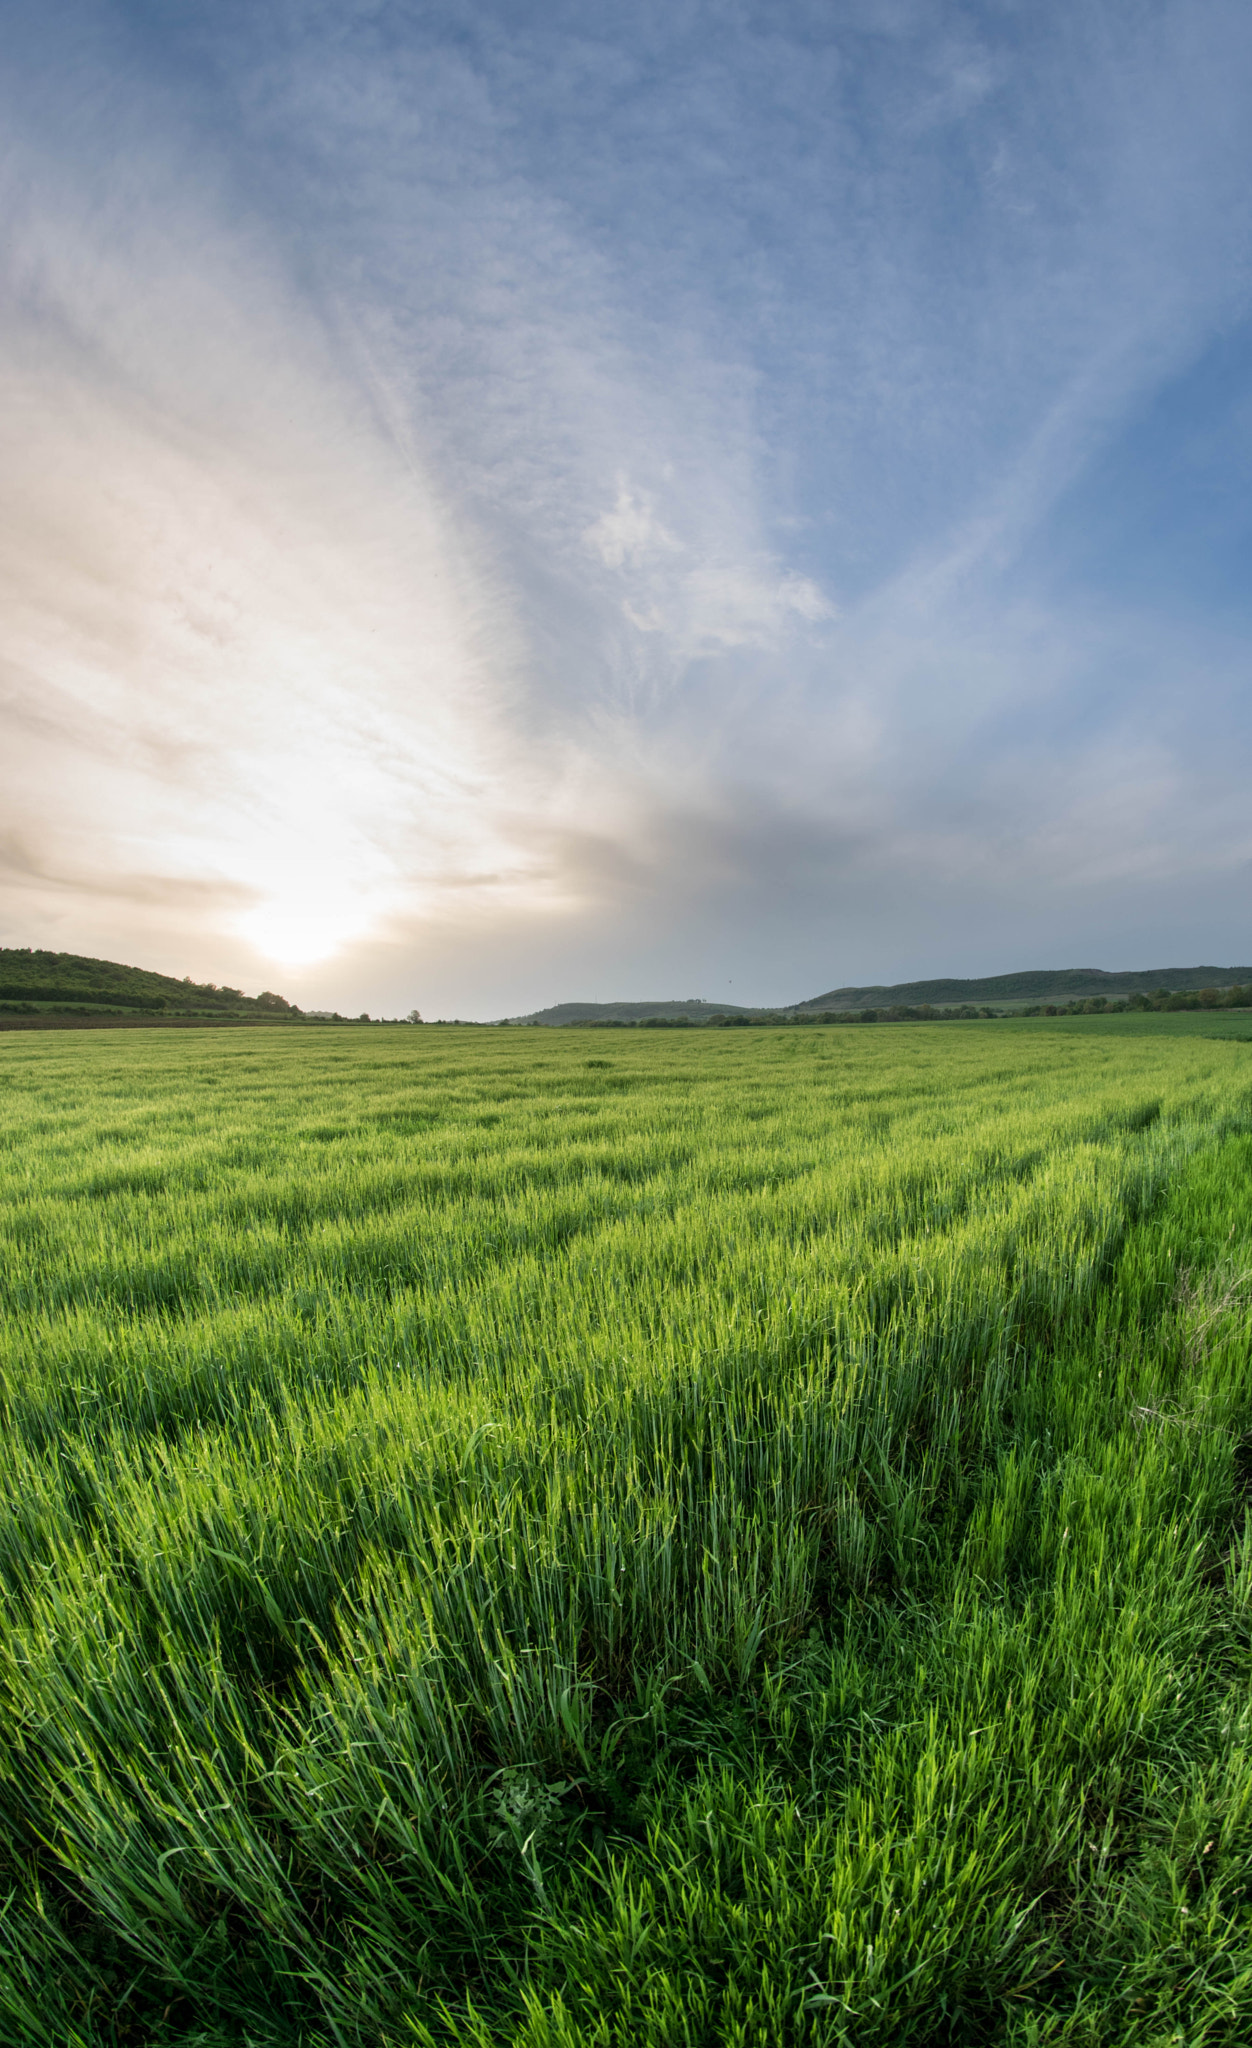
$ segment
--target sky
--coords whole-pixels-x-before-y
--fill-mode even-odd
[[[1252,961],[1252,18],[1243,0],[663,0],[605,8],[556,0],[4,0],[0,124],[0,944],[76,950],[342,1010],[492,1018],[563,1000],[679,997],[784,1004],[842,985],[1053,966],[1243,965]]]

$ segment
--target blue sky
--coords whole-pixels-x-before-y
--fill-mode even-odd
[[[89,951],[356,1008],[489,1016],[567,997],[689,995],[785,1002],[842,982],[1046,966],[1252,961],[1248,579],[1252,429],[1252,15],[1234,3],[629,5],[55,4],[6,9],[0,260],[0,939]]]

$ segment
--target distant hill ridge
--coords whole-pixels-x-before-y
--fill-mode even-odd
[[[788,1007],[794,1010],[848,1009],[928,1003],[933,1005],[988,1002],[1069,1000],[1094,996],[1117,997],[1168,989],[1174,992],[1245,985],[1252,980],[1252,967],[1198,966],[1109,972],[1093,968],[1035,970],[979,979],[942,978],[902,984],[839,988]]]
[[[659,1000],[596,1002],[565,1002],[531,1013],[502,1020],[514,1024],[564,1025],[585,1022],[610,1022],[633,1023],[653,1018],[706,1018],[716,1015],[756,1014],[738,1006],[692,998]]]
[[[566,1002],[504,1020],[514,1024],[570,1025],[582,1023],[638,1023],[649,1019],[686,1018],[699,1022],[713,1016],[797,1015],[802,1013],[906,1006],[1065,1001],[1100,996],[1112,998],[1166,989],[1176,993],[1211,987],[1221,989],[1252,984],[1252,966],[1200,967],[1112,971],[1089,968],[1034,970],[977,979],[941,978],[894,985],[847,986],[790,1005],[746,1006],[697,998],[644,1001]]]
[[[1167,989],[1173,992],[1252,985],[1252,966],[1201,966],[1112,972],[1091,968],[1028,971],[978,979],[941,978],[900,984],[841,987],[791,1005],[747,1006],[698,998],[601,1002],[567,1002],[502,1021],[517,1024],[568,1025],[681,1021],[703,1022],[716,1017],[784,1016],[914,1006],[1065,1001],[1100,996],[1113,998]],[[235,988],[198,983],[107,960],[42,949],[0,948],[0,1013],[27,1013],[55,1008],[81,1015],[226,1020],[301,1020],[300,1010],[269,990],[251,998]]]

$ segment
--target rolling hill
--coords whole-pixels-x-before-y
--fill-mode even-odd
[[[744,1006],[698,998],[559,1003],[540,1010],[499,1020],[503,1023],[554,1026],[584,1025],[701,1024],[717,1019],[783,1018],[918,1005],[945,1006],[1066,1002],[1100,996],[1115,998],[1165,989],[1173,992],[1252,985],[1252,967],[1199,966],[1110,972],[1091,968],[1028,971],[979,979],[942,978],[891,985],[845,986],[785,1007]],[[36,949],[0,948],[0,1024],[60,1015],[68,1021],[302,1021],[305,1014],[281,996],[267,991],[251,998],[235,988],[178,979],[142,968],[75,954]]]
[[[295,1019],[301,1013],[280,996],[268,991],[252,998],[233,988],[176,979],[153,971],[90,957],[38,949],[0,948],[0,1014],[27,1015],[40,1012],[82,1016],[191,1017],[204,1021],[240,1019],[269,1020]]]
[[[585,1023],[613,1023],[632,1024],[653,1021],[681,1021],[702,1022],[715,1015],[739,1015],[756,1014],[734,1005],[693,998],[681,999],[630,1001],[625,1000],[603,1003],[571,1001],[557,1004],[542,1010],[501,1020],[511,1024],[567,1025]]]
[[[1177,993],[1212,987],[1222,989],[1252,985],[1252,967],[1199,967],[1113,971],[1085,968],[1034,970],[978,979],[941,978],[893,985],[847,986],[789,1005],[751,1007],[695,998],[645,1001],[566,1002],[500,1021],[551,1026],[677,1022],[704,1023],[715,1017],[796,1017],[804,1014],[928,1005],[937,1008],[985,1004],[1064,1003],[1101,996],[1111,999],[1166,990]]]
[[[921,1004],[941,1005],[1065,1001],[1100,996],[1112,998],[1167,989],[1173,992],[1239,986],[1252,982],[1252,967],[1203,967],[1113,971],[1090,968],[1027,971],[979,979],[942,978],[902,984],[839,988],[788,1007],[795,1011],[852,1009]]]

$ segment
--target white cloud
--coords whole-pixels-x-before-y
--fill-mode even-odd
[[[627,565],[634,567],[660,555],[682,552],[682,545],[657,517],[651,498],[646,494],[635,495],[624,481],[619,481],[616,502],[587,529],[584,537],[588,547],[606,567],[617,570]]]

